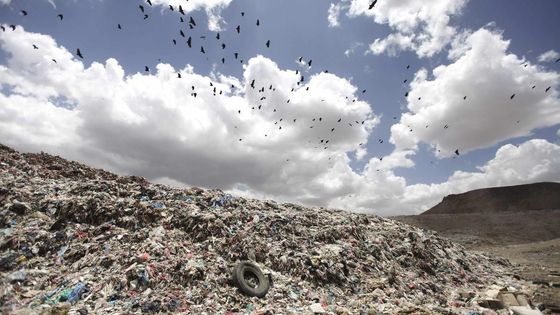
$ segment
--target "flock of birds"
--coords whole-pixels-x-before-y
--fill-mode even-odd
[[[330,133],[309,142],[317,149],[322,149],[327,150],[329,143],[333,144],[334,132],[342,127],[342,118],[336,119],[336,123],[334,121],[329,122],[319,116],[311,119],[311,129],[320,124],[330,123],[329,127],[323,125],[323,129]],[[256,84],[260,83],[260,87],[257,92],[262,94],[258,101],[261,102],[271,97],[271,93],[277,92],[273,85],[266,82],[258,82],[254,78],[249,85],[253,89],[257,89]],[[190,15],[187,23],[186,13],[180,4],[177,8],[169,4],[169,10],[178,13],[180,23],[186,23],[191,30],[198,26],[195,19]],[[282,131],[282,124],[291,121],[293,125],[298,121],[298,117],[284,120],[278,108],[271,108],[278,118],[273,125]],[[188,48],[193,48],[195,42],[192,35],[190,37],[181,27],[177,33],[185,42]],[[147,9],[144,4],[139,4],[138,8],[143,20],[147,20],[149,16]],[[303,74],[296,70],[296,74],[301,76],[295,87],[291,88],[291,92],[296,92],[297,86],[304,86],[305,78]],[[225,51],[226,47],[226,42],[220,41],[221,37],[219,31],[214,35],[218,43],[218,47]],[[349,128],[364,125],[365,119],[360,121],[356,120],[347,123]],[[307,69],[311,68],[312,60],[304,61],[303,57],[300,57],[297,62],[302,65],[307,65]],[[214,96],[222,95],[223,91],[219,90],[210,82],[211,89]],[[190,96],[195,98],[198,96],[197,87],[191,86]],[[238,52],[233,52],[233,58],[243,64],[244,60],[240,56]],[[79,47],[74,54],[79,58],[83,60],[85,57]],[[250,110],[265,110],[262,104],[255,104]],[[369,4],[369,10],[373,10],[378,0],[375,0]],[[237,34],[241,34],[241,23],[234,28]],[[200,45],[200,54],[206,54],[206,50],[203,45]],[[28,16],[29,14],[27,10],[20,10],[21,16]],[[56,17],[60,21],[64,20],[64,14],[57,14]],[[175,45],[179,44],[177,38],[172,38],[172,44]],[[150,69],[148,65],[144,65],[144,72],[149,73]],[[268,49],[271,45],[271,41],[267,40],[264,44]],[[124,29],[120,22],[115,26],[119,30]],[[255,24],[258,28],[261,24],[260,19],[256,19]],[[8,26],[14,31],[16,30],[16,25],[12,24]],[[148,7],[153,5],[150,0],[145,0]],[[223,65],[227,60],[223,56],[220,61]],[[458,147],[454,152],[457,157],[460,153]],[[32,49],[40,49],[37,45],[33,43]],[[7,31],[4,25],[0,25],[3,32]],[[448,129],[450,124],[445,124],[442,129]],[[182,79],[181,73],[177,72],[177,78]],[[384,139],[378,139],[378,143],[383,144]],[[512,94],[509,99],[513,100],[516,94]],[[204,35],[199,37],[204,40],[208,37]],[[245,18],[245,12],[240,12],[241,16]],[[405,92],[405,97],[409,98],[409,92]],[[551,89],[550,86],[545,89],[545,93]],[[237,113],[241,116],[242,112],[240,108]],[[412,127],[408,126],[410,132],[413,132]],[[406,65],[406,70],[410,69],[410,65]],[[407,83],[408,79],[404,79],[403,84]],[[309,85],[304,89],[309,92]],[[467,94],[462,98],[467,101]],[[52,59],[53,63],[57,63],[56,59]],[[268,133],[264,133],[264,137],[268,137]],[[289,97],[285,102],[290,103]],[[240,137],[237,141],[244,141]],[[356,97],[351,102],[356,102]],[[533,84],[532,89],[537,88]],[[365,89],[361,93],[367,93]],[[392,119],[397,120],[396,115]],[[347,100],[351,99],[346,95]],[[555,61],[560,62],[560,58]],[[328,73],[328,69],[323,71]],[[430,127],[427,124],[425,128]],[[233,127],[237,129],[238,125]],[[359,146],[364,145],[361,142]],[[523,66],[527,67],[527,63]],[[417,100],[421,100],[420,96]]]

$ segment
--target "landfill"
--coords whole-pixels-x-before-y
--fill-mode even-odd
[[[510,272],[509,261],[481,253],[473,253],[434,232],[420,229],[382,217],[324,208],[309,208],[289,203],[239,198],[220,191],[195,188],[179,189],[152,183],[138,176],[120,176],[44,153],[20,153],[0,144],[0,308],[3,314],[131,314],[156,313],[202,314],[542,314],[530,300],[532,286]],[[232,270],[239,261],[249,261],[257,265],[268,278],[270,287],[264,297],[243,295],[232,280]]]

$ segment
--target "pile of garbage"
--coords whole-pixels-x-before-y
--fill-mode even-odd
[[[326,209],[313,209],[295,205],[235,197],[218,190],[206,190],[197,188],[179,189],[152,183],[135,176],[124,177],[46,154],[22,154],[0,144],[0,306],[3,314],[174,313],[201,314],[397,314],[509,314],[511,307],[497,298],[488,296],[487,292],[499,288],[495,296],[515,293],[516,303],[531,311],[527,284],[508,273],[510,265],[504,260],[470,252],[435,233],[376,216]],[[247,296],[232,279],[232,272],[239,261],[248,261],[266,274],[267,292],[263,297]]]

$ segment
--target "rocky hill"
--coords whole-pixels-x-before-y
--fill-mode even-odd
[[[1,280],[0,305],[3,314],[171,313],[208,314],[334,313],[339,314],[413,313],[418,314],[483,312],[482,306],[498,309],[507,307],[518,299],[520,305],[530,289],[525,282],[513,278],[507,261],[469,252],[462,247],[434,233],[381,217],[324,209],[310,209],[296,205],[233,197],[218,190],[176,189],[151,183],[140,177],[123,177],[47,154],[22,154],[0,145],[0,276]],[[233,264],[241,260],[253,260],[271,280],[270,291],[262,298],[244,296],[231,281]],[[510,301],[495,299],[498,294],[505,295]]]
[[[547,182],[512,186],[497,187],[474,190],[460,194],[452,194],[447,196],[438,204],[421,214],[423,215],[451,213],[457,214],[462,213],[514,212],[536,210],[551,210],[560,209],[560,183]]]

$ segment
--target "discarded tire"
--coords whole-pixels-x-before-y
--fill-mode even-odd
[[[249,261],[242,261],[235,266],[233,270],[233,280],[234,284],[238,287],[240,292],[248,296],[253,296],[261,298],[265,296],[268,291],[270,287],[269,279],[265,277],[263,273],[257,265]]]

